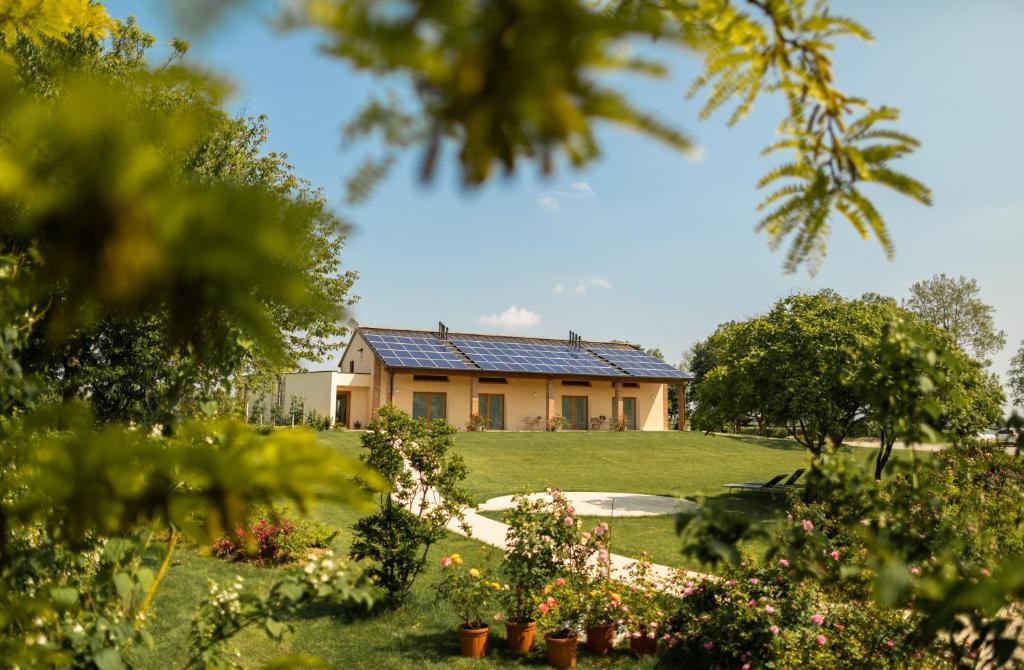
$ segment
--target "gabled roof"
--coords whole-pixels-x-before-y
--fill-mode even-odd
[[[546,377],[565,379],[591,379],[645,381],[677,383],[689,380],[692,376],[630,345],[621,342],[581,341],[577,343],[562,339],[447,332],[444,338],[437,332],[421,330],[361,327],[357,330],[386,368],[393,371],[436,372],[456,374]]]

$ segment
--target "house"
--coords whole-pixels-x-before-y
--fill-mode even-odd
[[[287,410],[290,398],[299,398],[306,413],[314,411],[347,428],[364,428],[381,406],[390,403],[414,417],[443,418],[459,428],[468,427],[472,414],[479,414],[486,430],[543,430],[562,417],[564,430],[614,430],[621,415],[628,430],[656,431],[685,428],[685,412],[680,412],[675,425],[669,426],[668,387],[675,384],[685,406],[685,389],[691,375],[622,342],[585,341],[572,332],[567,340],[449,332],[443,324],[435,331],[359,327],[353,335],[336,370],[285,374],[275,400]]]

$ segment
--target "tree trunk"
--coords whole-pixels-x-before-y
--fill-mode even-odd
[[[891,454],[893,446],[895,440],[890,438],[884,430],[880,432],[880,443],[879,450],[876,456],[875,473],[875,480],[880,481],[885,466]]]

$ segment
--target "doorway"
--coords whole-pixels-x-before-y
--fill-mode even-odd
[[[335,424],[340,425],[346,428],[350,428],[351,398],[351,391],[337,391],[335,411]]]
[[[636,405],[636,397],[623,397],[623,413],[626,419],[626,430],[637,430]],[[612,408],[613,426],[617,419],[617,404],[614,396],[612,399]]]
[[[587,396],[562,396],[562,417],[566,420],[568,429],[575,430],[588,430],[588,400]]]
[[[486,420],[485,428],[489,430],[505,430],[504,409],[504,394],[480,394],[479,399],[479,415]]]

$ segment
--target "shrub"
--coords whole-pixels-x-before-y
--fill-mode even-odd
[[[913,637],[913,624],[900,611],[883,609],[865,602],[834,603],[809,580],[800,580],[785,558],[775,563],[754,567],[748,563],[723,575],[724,579],[706,579],[684,583],[678,608],[672,619],[672,633],[662,636],[667,642],[664,664],[671,667],[788,668],[869,668],[886,669],[933,666],[928,662],[938,660]]]
[[[337,533],[324,524],[301,518],[291,519],[286,508],[257,509],[247,523],[248,537],[244,527],[236,527],[233,533],[221,537],[211,545],[212,552],[218,557],[234,560],[253,558],[269,561],[284,561],[304,555],[310,548],[327,548]],[[251,537],[253,552],[249,551],[248,541]]]
[[[375,564],[366,571],[389,595],[392,602],[403,599],[426,564],[426,556],[431,546],[445,536],[447,526],[453,519],[459,521],[468,534],[463,509],[472,505],[472,498],[461,485],[467,474],[463,458],[451,452],[456,429],[442,420],[427,423],[410,417],[391,405],[382,408],[361,438],[363,448],[368,452],[361,457],[362,461],[382,474],[391,491],[379,493],[379,512],[358,520],[354,527],[355,538],[349,553],[354,560],[369,560]]]
[[[604,544],[609,525],[603,523],[588,532],[582,532],[582,521],[575,516],[575,510],[558,489],[547,489],[545,498],[532,499],[525,493],[513,497],[514,506],[502,514],[502,521],[509,526],[506,536],[507,551],[503,563],[503,572],[510,587],[503,597],[507,620],[524,622],[533,618],[543,590],[561,574],[569,577],[574,588],[578,589],[590,579],[588,561],[597,553],[599,568],[607,575],[608,553]]]
[[[307,414],[305,420],[306,425],[316,431],[324,431],[329,430],[331,426],[329,417],[321,414],[316,410],[314,409]]]

